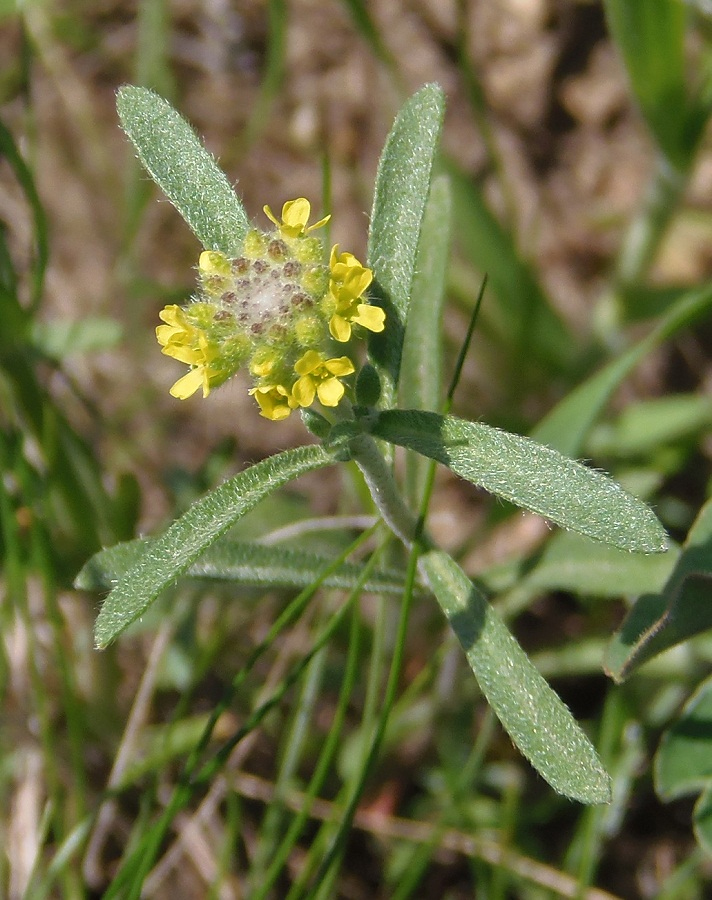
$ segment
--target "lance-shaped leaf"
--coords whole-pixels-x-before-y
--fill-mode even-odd
[[[371,429],[374,435],[392,443],[408,448],[444,464],[457,474],[492,493],[545,517],[566,528],[623,549],[640,552],[660,552],[666,550],[666,534],[653,512],[641,501],[629,494],[610,478],[528,438],[512,434],[483,424],[416,410],[390,410],[379,414]]]
[[[123,129],[136,148],[140,160],[150,175],[174,205],[205,248],[221,251],[229,256],[235,256],[251,226],[241,202],[224,174],[185,119],[165,100],[146,88],[125,85],[118,92],[117,109]]]
[[[333,561],[324,556],[294,549],[221,539],[204,552],[185,572],[185,577],[215,581],[254,587],[288,587],[301,588],[312,584]],[[110,589],[134,566],[154,541],[150,539],[140,539],[121,543],[98,552],[84,566],[74,581],[78,589],[95,591]],[[405,574],[390,570],[382,571],[374,570],[363,585],[363,590],[369,592],[402,594]],[[350,590],[354,588],[364,569],[362,565],[344,563],[323,580],[323,586]]]
[[[399,374],[401,357],[422,222],[431,182],[433,165],[441,131],[445,105],[442,89],[437,85],[429,83],[408,100],[399,113],[386,141],[378,167],[368,243],[368,265],[373,271],[375,280],[371,293],[372,299],[386,310],[386,330],[370,339],[370,353],[381,370],[383,382],[381,401],[384,406],[392,405]]]
[[[654,656],[712,627],[712,501],[708,501],[703,507],[688,535],[677,563],[662,592],[640,596],[618,631],[613,637],[606,656],[605,668],[608,674],[618,682],[623,681],[636,668]]]
[[[482,595],[451,557],[440,551],[432,551],[421,557],[420,566],[466,654],[469,663],[485,696],[508,733],[521,752],[556,791],[584,803],[605,803],[610,801],[610,781],[591,743],[573,718],[570,712],[536,669],[523,650]]]
[[[97,619],[95,630],[97,646],[104,647],[132,622],[139,617],[164,589],[190,568],[201,554],[265,496],[287,482],[307,472],[331,464],[335,458],[317,444],[283,452],[253,466],[216,488],[196,503],[159,538],[149,544],[120,582],[106,598]]]

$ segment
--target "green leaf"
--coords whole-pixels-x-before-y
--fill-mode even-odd
[[[97,619],[95,630],[97,645],[103,648],[144,612],[163,590],[189,569],[201,554],[265,496],[287,482],[305,473],[333,463],[335,459],[320,446],[312,445],[283,452],[253,466],[223,484],[196,503],[159,538],[149,544],[122,580],[106,598]]]
[[[666,550],[666,534],[653,512],[641,501],[626,492],[615,482],[606,476],[529,439],[482,424],[415,410],[392,410],[380,413],[372,428],[374,436],[415,451],[446,465],[457,474],[492,493],[545,517],[566,528],[626,550],[649,553]]]
[[[509,615],[524,608],[533,597],[552,590],[566,591],[590,597],[615,599],[626,596],[636,596],[645,591],[660,591],[671,573],[679,555],[678,547],[672,547],[664,554],[634,554],[600,543],[593,543],[586,538],[571,532],[559,532],[550,539],[535,563],[507,594],[498,601],[497,606],[501,613]],[[486,572],[483,579],[488,588],[495,588],[496,571],[491,581]]]
[[[223,538],[203,553],[184,573],[185,577],[221,581],[253,587],[291,587],[300,588],[312,584],[332,562],[329,558],[313,553],[273,546],[236,541]],[[145,553],[154,540],[144,539],[125,542],[99,552],[86,563],[75,579],[77,589],[95,591],[109,589],[130,570]],[[363,586],[363,590],[376,593],[389,593],[402,594],[405,574],[394,571],[374,571]],[[343,589],[353,589],[363,571],[364,566],[344,563],[323,581],[324,586]]]
[[[696,839],[698,843],[709,857],[712,853],[712,780],[707,785],[707,786],[698,799],[693,812],[693,826]],[[709,723],[706,723],[706,727],[709,732]],[[711,749],[708,745],[708,750]]]
[[[150,90],[134,86],[124,86],[118,91],[117,108],[122,127],[136,148],[140,160],[148,172],[183,217],[203,246],[233,256],[237,254],[251,225],[242,205],[225,175],[202,144],[186,120],[166,101]]]
[[[584,803],[606,803],[610,801],[610,781],[592,745],[557,695],[551,689],[483,596],[451,558],[441,551],[430,551],[420,559],[421,568],[467,656],[468,661],[485,696],[515,744],[536,769],[556,791]]]
[[[97,316],[87,316],[77,320],[61,319],[54,319],[50,321],[34,321],[31,330],[32,342],[44,355],[60,361],[73,354],[94,352],[115,346],[120,341],[123,332],[121,324],[115,319]]]
[[[680,444],[707,430],[712,423],[712,403],[708,396],[693,394],[675,394],[629,404],[613,423],[599,426],[593,433],[588,445],[594,454],[610,457],[642,456],[665,444]]]
[[[707,314],[712,306],[712,287],[707,287],[687,293],[677,301],[655,328],[642,340],[608,364],[564,398],[535,428],[531,435],[534,439],[568,455],[576,455],[581,453],[586,436],[612,394],[623,381],[647,355],[682,329],[691,325]]]
[[[712,627],[712,602],[709,597],[712,584],[712,499],[703,506],[688,535],[677,563],[662,592],[658,594],[647,594],[640,597],[611,641],[605,663],[606,672],[618,682],[623,681],[635,669],[654,656]]]
[[[426,209],[419,247],[410,308],[404,343],[398,402],[401,406],[429,410],[437,410],[441,403],[442,371],[443,367],[442,322],[450,237],[451,197],[448,178],[441,176],[434,180]],[[428,463],[419,455],[409,454],[406,460],[406,474],[407,496],[414,505],[418,503],[424,486]]]
[[[432,176],[432,170],[441,132],[445,103],[442,88],[431,83],[422,88],[408,100],[399,113],[386,141],[378,166],[368,243],[368,266],[373,270],[375,281],[371,292],[373,300],[386,310],[386,327],[383,333],[373,335],[370,341],[370,354],[381,370],[383,385],[381,401],[385,407],[392,404],[398,382],[403,344],[422,224]]]
[[[610,32],[623,58],[634,95],[647,122],[661,149],[671,162],[681,168],[687,167],[691,161],[697,138],[694,128],[690,135],[691,113],[686,82],[685,30],[688,13],[683,2],[675,0],[605,0],[605,8]]]
[[[418,252],[403,352],[399,399],[402,406],[435,411],[441,403],[442,361],[442,320],[450,236],[451,196],[449,180],[441,175],[434,180],[425,213]]]
[[[655,789],[662,799],[668,801],[700,791],[712,784],[712,677],[708,677],[698,688],[685,705],[677,721],[663,736],[654,760]]]

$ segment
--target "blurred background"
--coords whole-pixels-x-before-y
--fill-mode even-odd
[[[5,1],[0,6],[0,213],[2,292],[0,408],[4,590],[1,650],[0,815],[0,883],[9,896],[101,896],[143,807],[146,789],[158,807],[195,730],[175,749],[152,757],[133,787],[120,795],[106,821],[93,819],[119,749],[173,718],[197,729],[235,664],[274,618],[284,598],[248,596],[239,610],[215,596],[182,595],[170,618],[150,617],[138,633],[99,655],[91,646],[98,597],[70,589],[75,573],[99,547],[158,530],[212,485],[273,452],[309,439],[297,416],[278,424],[261,419],[239,376],[205,400],[175,401],[167,390],[181,373],[154,341],[159,308],[191,297],[200,247],[180,217],[141,170],[116,118],[115,91],[124,82],[151,86],[185,115],[222,165],[257,225],[267,225],[261,207],[304,196],[333,214],[332,239],[364,259],[376,163],[393,118],[405,99],[425,82],[441,83],[448,102],[440,167],[453,184],[452,247],[444,324],[445,374],[451,372],[485,271],[491,280],[453,412],[526,433],[582,380],[649,331],[676,299],[712,275],[712,155],[703,117],[686,131],[688,141],[676,158],[626,73],[624,47],[599,0],[144,0],[138,3]],[[585,843],[586,813],[551,796],[497,731],[483,793],[466,796],[463,833],[484,833],[532,866],[531,873],[451,847],[434,848],[411,897],[707,897],[710,869],[691,832],[689,801],[663,806],[652,793],[649,764],[659,731],[707,665],[705,652],[672,680],[630,689],[624,720],[636,722],[627,777],[629,794],[593,843]],[[682,540],[709,491],[710,324],[702,320],[650,353],[617,389],[596,432],[580,453],[651,497],[673,536]],[[476,735],[493,725],[432,603],[418,616],[407,668],[409,680],[429,671],[423,692],[406,705],[365,805],[382,816],[427,816]],[[555,589],[535,600],[514,629],[528,650],[586,644],[578,666],[553,656],[547,673],[577,716],[600,727],[608,690],[597,653],[622,616],[623,602],[600,604]],[[432,532],[473,576],[512,560],[524,567],[549,534],[544,522],[516,515],[443,472],[432,506]],[[145,896],[236,897],[256,895],[216,849],[238,816],[240,854],[249,859],[262,801],[253,797],[239,816],[223,797],[189,850],[184,845],[145,888]],[[395,897],[407,850],[366,827],[347,850],[345,872],[332,896]],[[250,538],[299,516],[342,513],[357,494],[332,472],[301,480],[296,490],[247,527]],[[686,4],[681,56],[691,89],[703,95],[712,57],[712,9],[702,0]],[[692,400],[683,422],[647,446],[641,430],[670,421],[672,406],[638,427],[632,451],[610,437],[618,415],[631,405],[678,394]],[[270,779],[283,726],[275,719],[244,753],[248,769]],[[306,625],[271,661],[277,668],[310,641]],[[140,686],[148,692],[129,741],[124,729]],[[340,666],[333,659],[321,715],[327,719]],[[577,868],[585,844],[591,870],[585,879]],[[262,686],[256,683],[241,701],[245,712]],[[190,686],[191,699],[177,716],[176,703]],[[647,693],[645,714],[630,713]],[[672,94],[669,120],[680,105]]]

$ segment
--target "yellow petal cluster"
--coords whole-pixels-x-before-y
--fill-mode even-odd
[[[171,395],[179,399],[187,399],[202,387],[203,397],[207,397],[212,387],[219,385],[231,374],[221,369],[215,364],[219,357],[219,348],[211,343],[203,330],[190,322],[183,309],[176,305],[166,306],[158,315],[165,324],[156,328],[156,335],[163,353],[191,366],[190,371],[174,383],[170,390]]]
[[[170,391],[173,396],[185,400],[201,388],[204,397],[244,366],[253,378],[252,395],[259,406],[261,415],[276,422],[289,416],[293,410],[317,403],[332,409],[342,402],[356,368],[352,357],[333,352],[353,338],[355,325],[376,333],[384,329],[384,310],[369,304],[366,293],[372,281],[372,272],[353,255],[334,246],[327,266],[323,242],[310,234],[328,223],[329,215],[310,225],[311,205],[304,197],[284,203],[279,221],[268,206],[263,209],[275,227],[270,233],[253,229],[247,234],[235,259],[213,249],[202,252],[198,263],[199,293],[187,307],[168,305],[159,313],[162,323],[155,331],[163,353],[189,366],[188,372],[175,382]]]
[[[300,376],[292,389],[292,395],[296,403],[301,407],[310,407],[316,395],[320,403],[327,407],[337,407],[344,394],[344,386],[339,379],[352,374],[355,370],[353,363],[348,356],[326,359],[323,354],[309,349],[297,362],[294,367],[296,373]]]
[[[335,340],[344,343],[350,341],[353,324],[357,324],[373,332],[382,332],[385,326],[385,313],[380,307],[372,306],[364,301],[363,295],[370,285],[373,277],[371,270],[363,266],[353,254],[347,252],[339,253],[339,245],[334,245],[331,252],[330,265],[331,276],[330,287],[330,294],[335,307],[329,322],[330,333]]]

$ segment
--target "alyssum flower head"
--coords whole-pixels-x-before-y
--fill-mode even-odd
[[[351,253],[339,252],[338,244],[332,248],[329,265],[324,265],[324,244],[310,233],[326,224],[328,216],[309,226],[310,203],[302,197],[284,204],[280,222],[266,206],[264,211],[276,228],[268,233],[252,229],[246,236],[241,253],[234,260],[217,251],[204,251],[199,258],[199,295],[185,308],[170,304],[159,313],[162,323],[155,331],[163,353],[191,367],[171,388],[171,395],[183,400],[201,388],[204,396],[245,366],[255,380],[251,392],[265,417],[276,421],[287,417],[295,408],[311,406],[316,400],[325,407],[337,407],[345,393],[343,380],[355,372],[355,365],[343,346],[365,329],[376,333],[384,330],[385,314],[381,308],[370,305],[365,295],[373,276]]]

